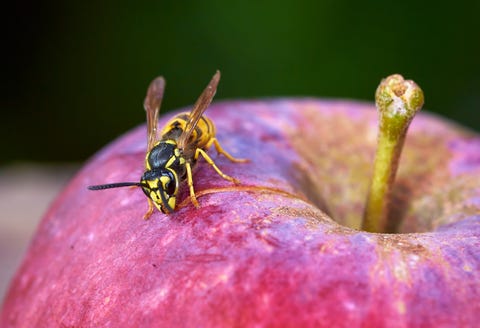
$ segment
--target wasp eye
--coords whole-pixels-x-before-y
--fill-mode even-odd
[[[170,196],[172,196],[175,192],[175,184],[173,180],[169,180],[165,185],[165,192]]]
[[[175,176],[169,171],[163,173],[163,177],[161,179],[163,183],[163,188],[165,193],[170,196],[174,195],[176,193],[177,185]]]

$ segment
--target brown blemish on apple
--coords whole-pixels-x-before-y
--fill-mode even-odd
[[[381,249],[390,250],[394,249],[404,254],[413,254],[422,257],[429,257],[428,249],[423,246],[418,239],[418,235],[414,234],[373,234],[376,238],[377,242],[380,246]]]
[[[308,207],[300,208],[287,206],[284,206],[274,209],[273,214],[278,217],[295,218],[306,218],[307,220],[306,226],[311,229],[315,229],[318,228],[319,224],[325,223],[327,221],[331,221],[331,218],[327,216],[324,212],[313,207]]]
[[[386,235],[378,234],[376,237],[376,251],[378,259],[375,264],[370,269],[370,275],[372,280],[376,280],[379,285],[387,285],[393,282],[396,287],[393,288],[396,298],[400,301],[403,297],[400,291],[403,289],[399,285],[412,286],[412,273],[419,264],[418,262],[430,257],[431,255],[429,251],[418,243],[409,241],[405,238],[393,238],[400,235]]]

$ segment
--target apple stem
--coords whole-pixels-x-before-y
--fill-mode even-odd
[[[405,80],[401,75],[395,74],[382,80],[376,91],[375,97],[376,105],[379,115],[379,125],[377,147],[373,171],[362,224],[362,229],[371,232],[386,232],[388,225],[388,209],[391,192],[398,166],[399,160],[408,128],[413,118],[423,105],[424,101],[423,92],[417,84],[410,80]]]

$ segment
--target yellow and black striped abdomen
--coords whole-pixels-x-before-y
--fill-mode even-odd
[[[189,144],[194,148],[200,148],[204,149],[211,139],[215,137],[215,128],[213,123],[210,119],[203,115],[199,120],[194,130],[191,135]],[[165,126],[161,132],[161,140],[177,140],[184,130],[187,122],[191,114],[187,112],[178,115],[171,119]]]

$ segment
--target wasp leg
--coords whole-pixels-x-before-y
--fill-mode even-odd
[[[187,183],[189,187],[191,201],[196,208],[200,207],[196,197],[193,185],[192,171],[190,163],[187,162],[185,165],[186,166],[187,178]]]
[[[236,158],[231,155],[226,151],[222,148],[220,144],[216,138],[212,138],[207,145],[206,149],[210,147],[212,143],[214,144],[215,148],[219,154],[222,154],[230,160],[230,161],[238,163],[242,163],[249,162],[249,160],[247,159],[240,159]],[[218,173],[221,175],[223,174]]]
[[[199,148],[197,148],[195,154],[195,159],[198,159],[199,155],[203,155],[202,156],[215,170],[221,177],[236,184],[240,183],[240,181],[223,173],[217,166],[211,158],[206,152]]]
[[[153,213],[154,209],[154,205],[151,199],[149,198],[147,198],[148,203],[149,207],[147,212],[144,214],[143,218],[144,220],[148,220]]]

